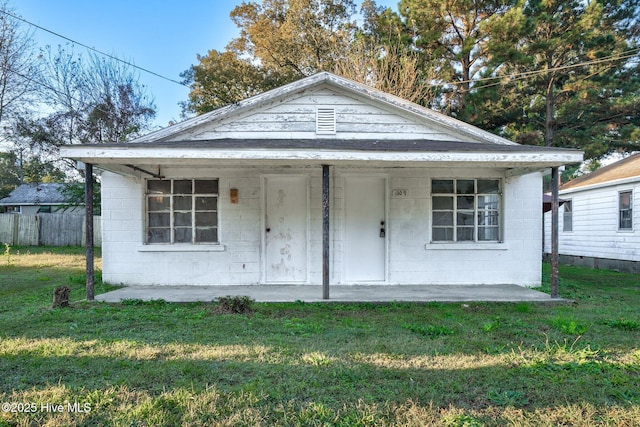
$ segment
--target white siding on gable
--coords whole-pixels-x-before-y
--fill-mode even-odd
[[[189,137],[198,140],[233,138],[260,139],[309,139],[324,138],[357,139],[421,139],[470,141],[469,137],[458,136],[434,123],[427,125],[424,119],[420,122],[416,117],[403,116],[354,97],[343,95],[328,89],[318,89],[303,94],[296,98],[255,111],[250,111],[232,118],[204,124],[193,130]],[[336,116],[336,134],[324,135],[316,133],[317,112],[319,108],[334,108]],[[175,137],[176,141],[185,139],[183,134]]]
[[[563,231],[563,207],[559,211],[559,254],[566,255],[630,261],[640,261],[640,182],[587,189],[578,189],[561,193],[560,198],[572,201],[573,215],[573,224],[572,231]],[[619,230],[619,194],[624,191],[633,191],[633,228],[629,230]],[[551,216],[548,212],[545,216],[545,252],[550,253],[550,232]]]

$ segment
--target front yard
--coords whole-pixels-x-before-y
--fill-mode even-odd
[[[474,304],[252,304],[253,311],[246,314],[223,314],[215,304],[174,304],[131,300],[120,304],[84,303],[83,248],[9,248],[0,259],[0,426],[28,425],[191,426],[321,425],[370,426],[591,425],[640,426],[640,278],[636,275],[566,267],[561,268],[560,296],[576,300],[575,304],[492,303]],[[71,287],[72,308],[50,309],[54,287],[62,284]],[[96,284],[96,295],[109,289],[108,285]]]

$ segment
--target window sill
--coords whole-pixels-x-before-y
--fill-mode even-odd
[[[509,250],[509,245],[505,243],[499,242],[475,243],[465,243],[453,242],[449,243],[441,242],[443,243],[438,242],[436,243],[428,243],[424,246],[426,250],[495,250]]]
[[[210,245],[202,245],[180,244],[182,245],[175,244],[171,245],[169,244],[149,244],[147,245],[142,245],[137,248],[138,252],[221,252],[226,250],[225,246],[220,244]]]

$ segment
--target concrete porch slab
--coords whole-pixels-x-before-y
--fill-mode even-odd
[[[471,302],[568,302],[563,298],[554,299],[548,294],[528,288],[515,285],[362,285],[334,285],[330,287],[330,299],[326,300],[322,299],[322,287],[318,285],[257,285],[241,286],[230,285],[226,286],[129,286],[94,297],[97,301],[112,302],[119,302],[124,299],[138,299],[146,301],[162,299],[168,302],[210,302],[220,297],[229,296],[247,296],[258,302],[378,302]]]

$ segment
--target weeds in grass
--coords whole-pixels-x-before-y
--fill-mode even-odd
[[[444,326],[430,325],[420,325],[414,323],[410,324],[403,324],[402,326],[403,328],[420,335],[428,337],[436,337],[455,334],[454,330]]]
[[[575,319],[562,316],[559,316],[552,320],[551,325],[566,334],[571,335],[582,335],[588,331],[588,327],[577,322]]]
[[[6,243],[4,243],[5,249],[3,253],[3,257],[5,258],[6,264],[7,266],[11,266],[11,248],[10,244]]]
[[[229,295],[227,296],[218,298],[216,301],[217,303],[216,312],[222,314],[248,314],[254,311],[253,307],[252,307],[255,301],[251,298],[247,296],[233,296]]]
[[[445,427],[482,427],[486,424],[478,419],[472,416],[465,414],[450,414],[443,416],[442,420]]]
[[[488,392],[487,398],[493,403],[499,406],[513,406],[515,407],[524,406],[529,404],[529,400],[524,393],[520,391],[506,390],[501,390],[493,389]]]
[[[501,318],[499,317],[495,317],[494,319],[484,322],[482,328],[484,332],[490,332],[498,328],[501,324]]]
[[[627,331],[631,331],[640,330],[640,322],[632,320],[629,320],[622,318],[618,319],[612,320],[607,320],[603,323],[610,327]]]

